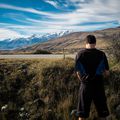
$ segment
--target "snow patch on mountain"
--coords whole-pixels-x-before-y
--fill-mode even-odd
[[[31,45],[45,42],[49,40],[64,36],[72,32],[70,31],[60,31],[62,32],[49,33],[43,34],[45,35],[37,34],[33,34],[32,36],[25,38],[16,38],[14,39],[10,38],[12,39],[7,39],[0,41],[0,50],[12,50],[13,49],[20,48]]]

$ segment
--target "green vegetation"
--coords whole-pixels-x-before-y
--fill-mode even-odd
[[[52,54],[50,51],[42,50],[37,50],[32,54]]]
[[[79,82],[74,73],[74,62],[71,58],[64,60],[41,59],[31,60],[0,60],[0,109],[1,107],[0,116],[1,120],[70,120],[71,117],[70,114],[73,109],[76,109],[78,92],[80,82]],[[108,120],[119,120],[120,116],[120,67],[119,69],[120,64],[118,62],[116,65],[112,66],[111,71],[111,75],[109,79],[110,80],[105,80],[106,96],[107,94],[109,108],[111,112],[111,116],[109,116]],[[90,114],[90,119],[88,120],[92,120],[96,118],[96,113],[94,107],[95,106],[92,106],[92,110]],[[71,119],[74,120],[76,119]]]

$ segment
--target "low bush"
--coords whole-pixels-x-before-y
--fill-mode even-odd
[[[42,50],[37,50],[32,54],[52,54],[50,51]]]

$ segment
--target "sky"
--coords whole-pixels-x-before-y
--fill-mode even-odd
[[[120,26],[120,0],[0,0],[0,40],[11,38],[27,37],[32,35],[35,34],[43,34],[57,32],[64,31],[68,30],[76,32],[77,31],[91,31],[104,29],[109,28],[113,28],[119,26]]]

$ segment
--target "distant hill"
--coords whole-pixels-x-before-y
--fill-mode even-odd
[[[50,33],[52,34],[48,33],[43,35],[39,35],[35,34],[27,38],[21,38],[11,39],[7,39],[0,41],[0,50],[11,50],[15,49],[29,46],[34,44],[46,42],[46,41],[60,37],[66,35],[70,33],[70,31],[60,31],[62,32]]]
[[[97,39],[97,47],[103,49],[105,49],[109,44],[111,37],[112,39],[113,34],[120,34],[120,27],[116,27],[118,28],[111,28],[97,31],[91,32],[77,32],[71,33],[62,37],[58,38],[42,43],[26,47],[21,49],[18,49],[15,51],[19,52],[17,51],[26,52],[32,52],[38,50],[38,49],[49,50],[53,52],[62,52],[64,48],[67,52],[72,52],[72,53],[76,51],[77,49],[85,47],[84,46],[84,40],[86,36],[86,35],[91,34],[95,35]]]

